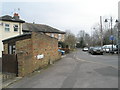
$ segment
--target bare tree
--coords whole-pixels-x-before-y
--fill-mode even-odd
[[[100,45],[101,38],[100,37],[101,37],[101,32],[100,32],[100,28],[99,27],[101,26],[99,24],[95,24],[93,29],[93,33],[91,37],[92,43],[93,46],[97,46],[97,45]],[[103,31],[102,34],[103,34],[102,36],[104,37],[102,39],[103,39],[103,45],[111,44],[112,43],[110,39],[110,36],[111,36],[111,27],[108,25],[108,28],[107,28],[107,25],[105,23],[103,24]],[[117,31],[117,27],[116,27],[117,25],[114,26],[114,28],[112,28],[113,35],[115,37],[113,42],[114,44],[117,44],[118,41],[118,31]],[[109,24],[109,23],[108,23]]]
[[[91,45],[90,44],[90,35],[83,30],[80,30],[77,35],[77,47],[79,48],[82,47],[80,48],[87,46]]]
[[[74,34],[70,32],[72,31],[68,30],[66,32],[64,44],[65,42],[66,46],[67,44],[69,48],[75,48],[76,40],[76,38]]]

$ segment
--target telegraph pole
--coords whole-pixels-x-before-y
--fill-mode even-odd
[[[101,37],[101,48],[103,45],[103,35],[102,22],[102,16],[100,16],[100,25]]]
[[[112,24],[112,17],[110,18],[111,26],[111,36],[113,36]],[[112,40],[112,54],[113,52],[113,38]]]

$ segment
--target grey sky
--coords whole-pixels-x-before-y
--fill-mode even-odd
[[[9,0],[3,0],[2,3],[2,7],[0,5],[0,7],[2,10],[2,15],[7,15],[5,14],[12,15],[13,12],[17,11],[17,8],[21,8],[20,9],[19,13],[21,18],[28,22],[34,22],[42,24],[46,24],[59,29],[63,31],[67,30],[71,30],[74,34],[78,33],[79,30],[85,30],[85,31],[90,33],[91,31],[91,27],[93,27],[95,23],[99,23],[99,17],[102,16],[103,16],[103,20],[105,18],[110,18],[108,17],[113,16],[114,19],[117,19],[118,15],[118,1],[120,0],[26,0],[22,0],[15,2],[15,0],[10,0],[10,2],[6,2]]]

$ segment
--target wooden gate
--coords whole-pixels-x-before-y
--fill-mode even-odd
[[[18,71],[18,66],[17,55],[11,54],[3,54],[2,57],[2,72],[5,73],[12,73],[16,74],[17,77]]]

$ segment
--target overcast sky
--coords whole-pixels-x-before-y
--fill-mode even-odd
[[[91,32],[91,28],[97,23],[99,23],[99,17],[103,15],[103,19],[108,18],[112,15],[114,19],[117,19],[118,15],[118,4],[119,0],[21,0],[17,0],[17,2],[14,0],[10,0],[10,2],[6,2],[9,0],[3,0],[2,2],[2,8],[0,4],[0,8],[2,9],[2,14],[0,11],[0,15],[2,15],[2,16],[7,14],[9,15],[13,15],[13,12],[17,12],[20,14],[20,18],[25,20],[27,22],[32,22],[49,25],[63,31],[67,30],[71,30],[74,34],[77,34],[79,30],[84,30],[89,33]],[[20,11],[16,10],[20,7]]]

